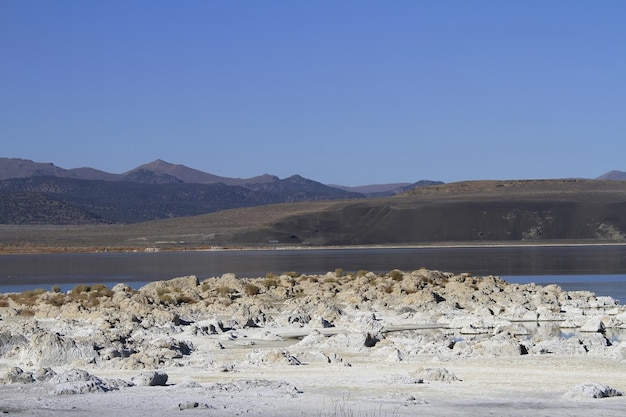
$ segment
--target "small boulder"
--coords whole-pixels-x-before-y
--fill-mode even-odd
[[[7,373],[2,380],[3,383],[8,384],[23,384],[35,382],[35,378],[33,376],[32,372],[25,371],[18,367],[12,367]]]
[[[144,372],[137,376],[132,378],[131,380],[135,385],[140,386],[165,386],[167,382],[168,378],[167,373],[160,371],[152,371],[148,372]]]
[[[461,381],[454,373],[444,368],[419,368],[418,370],[410,373],[410,376],[414,377],[419,380],[427,382],[431,382],[435,381],[440,382],[452,382]]]
[[[188,401],[183,403],[179,403],[177,408],[180,410],[197,409],[215,409],[215,407],[205,403],[194,402],[192,401]]]
[[[596,383],[584,383],[576,386],[569,391],[565,395],[564,393],[564,398],[578,398],[582,399],[615,397],[616,396],[623,396],[623,392],[617,390],[611,387],[602,384]]]
[[[99,392],[107,392],[121,389],[119,388],[132,386],[133,384],[123,380],[112,379],[112,380],[100,378],[86,371],[79,369],[72,369],[62,374],[53,376],[48,382],[53,388],[50,394],[55,395],[72,395]]]
[[[580,327],[580,331],[583,332],[604,332],[605,328],[605,326],[601,318],[597,317],[593,317],[588,320]]]

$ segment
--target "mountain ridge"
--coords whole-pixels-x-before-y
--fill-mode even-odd
[[[0,158],[0,224],[41,224],[58,225],[81,224],[128,224],[175,217],[193,216],[227,209],[292,202],[363,198],[363,194],[342,190],[296,175],[283,179],[268,174],[246,179],[232,179],[216,176],[181,165],[171,164],[160,159],[120,174],[112,174],[86,167],[69,170],[58,167],[51,163],[41,163],[20,159]]]
[[[91,180],[119,181],[124,180],[137,180],[144,183],[149,180],[145,174],[147,172],[153,172],[159,174],[165,174],[177,179],[183,183],[209,184],[222,183],[229,185],[264,184],[279,181],[279,177],[267,173],[258,176],[247,178],[237,178],[225,177],[209,173],[179,164],[175,164],[159,159],[138,166],[120,174],[110,173],[88,167],[65,169],[57,166],[50,162],[36,162],[29,159],[0,157],[0,180],[46,175],[68,178]],[[389,193],[386,195],[393,195],[405,191],[403,187],[410,187],[415,184],[422,183],[444,183],[440,181],[421,180],[415,183],[380,184],[351,187],[347,186],[324,184],[330,187],[341,189],[345,191],[363,194],[374,193]],[[158,184],[164,181],[165,176],[154,176]],[[137,175],[137,172],[145,172],[141,175]],[[175,182],[170,180],[165,182]]]
[[[67,170],[50,163],[40,163],[17,158],[0,158],[0,225],[66,225],[131,224],[171,218],[195,216],[227,210],[287,203],[312,203],[321,201],[380,200],[376,208],[346,211],[342,221],[332,220],[336,224],[353,222],[353,218],[370,219],[351,226],[354,231],[373,227],[371,219],[385,219],[395,222],[401,219],[389,215],[390,198],[416,197],[421,201],[437,200],[441,202],[462,197],[470,200],[490,196],[508,202],[517,199],[520,191],[530,187],[540,191],[547,187],[565,187],[559,195],[574,192],[584,184],[584,192],[589,195],[596,188],[606,187],[605,182],[621,187],[620,181],[572,179],[557,180],[469,181],[447,184],[435,181],[354,187],[330,186],[308,179],[296,174],[283,179],[267,174],[249,179],[229,179],[158,159],[121,174],[112,174],[86,167]],[[304,219],[297,221],[312,231],[325,229],[330,220],[324,214],[314,220]],[[358,242],[360,238],[324,238],[324,242]],[[297,233],[285,232],[288,239],[293,235],[304,236],[308,233],[299,229]],[[522,199],[531,201],[530,206],[538,204],[530,194]],[[404,233],[402,227],[396,229],[389,227],[391,233]],[[435,217],[444,215],[446,209],[441,206]],[[619,178],[619,171],[610,171],[611,178]],[[606,210],[602,216],[620,217]],[[465,214],[459,213],[450,218],[466,218]],[[312,235],[302,241],[319,241]],[[248,231],[246,235],[258,239],[257,235]],[[432,227],[444,227],[437,220]],[[362,243],[375,241],[363,238]],[[414,222],[410,217],[401,221]],[[459,230],[465,226],[457,223]],[[347,231],[339,227],[341,234]],[[276,231],[283,226],[275,225]],[[289,225],[293,220],[285,220]]]
[[[275,181],[280,178],[267,174],[250,178],[234,178],[219,176],[185,166],[181,164],[174,164],[158,159],[150,163],[144,164],[122,174],[126,176],[138,170],[145,170],[168,174],[178,179],[182,182],[187,183],[207,184],[222,183],[228,185],[240,185],[254,183]]]

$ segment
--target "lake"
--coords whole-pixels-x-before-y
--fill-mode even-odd
[[[290,271],[302,273],[322,273],[340,268],[347,272],[362,270],[385,272],[393,269],[412,270],[422,267],[457,273],[468,272],[477,275],[497,275],[514,282],[535,282],[539,284],[557,283],[567,290],[589,290],[601,295],[609,295],[626,303],[626,245],[582,245],[578,246],[535,246],[374,248],[255,250],[130,253],[13,254],[0,255],[0,292],[9,292],[35,288],[49,289],[52,285],[59,285],[64,291],[79,283],[104,283],[110,286],[122,281],[136,288],[147,282],[194,274],[200,279],[232,272],[243,277],[265,276],[267,272],[280,273]]]

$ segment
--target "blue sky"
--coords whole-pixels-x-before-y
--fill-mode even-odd
[[[55,1],[1,0],[0,5],[0,156],[24,158],[68,168],[87,166],[118,174],[158,158],[227,177],[251,177],[269,172],[282,178],[296,174],[325,183],[352,185],[413,181],[428,179],[450,182],[464,180],[596,177],[612,169],[626,171],[626,2],[622,1],[270,1]]]

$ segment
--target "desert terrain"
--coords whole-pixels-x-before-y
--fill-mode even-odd
[[[113,287],[80,285],[67,292],[39,290],[0,295],[0,411],[9,415],[124,415],[401,416],[424,415],[442,416],[493,415],[622,416],[626,410],[626,343],[622,341],[626,323],[626,310],[610,297],[598,297],[585,291],[567,292],[554,285],[510,284],[499,278],[421,269],[375,274],[364,270],[351,273],[338,270],[319,275],[281,274],[255,278],[227,274],[200,281],[192,276],[150,283],[135,291],[122,283]]]

